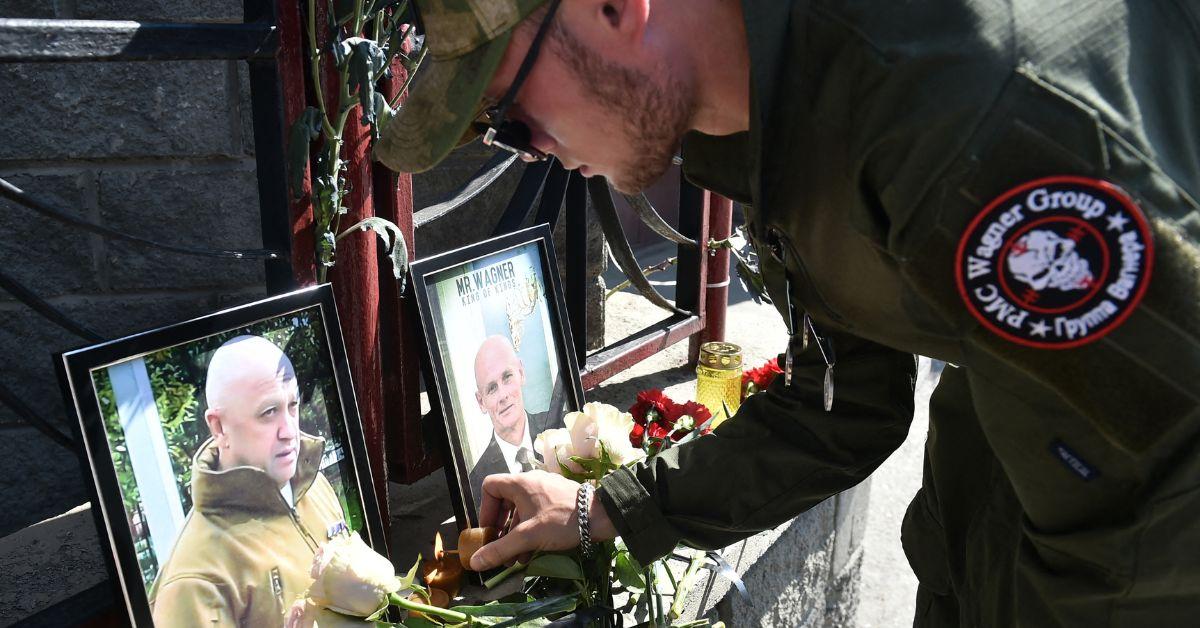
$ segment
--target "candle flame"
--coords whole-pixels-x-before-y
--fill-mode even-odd
[[[434,556],[435,560],[440,561],[443,559],[443,545],[441,536],[440,531],[435,534],[434,549]]]

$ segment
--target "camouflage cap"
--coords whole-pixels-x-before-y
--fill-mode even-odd
[[[412,82],[407,99],[387,125],[375,149],[375,158],[397,172],[420,172],[435,166],[458,144],[476,115],[485,89],[499,65],[511,37],[512,28],[547,0],[416,0],[429,51]]]

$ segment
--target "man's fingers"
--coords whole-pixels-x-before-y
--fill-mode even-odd
[[[511,492],[511,482],[512,474],[495,474],[485,477],[482,486],[482,497],[479,516],[480,525],[484,527],[491,526],[499,527],[504,523],[502,519],[508,509],[505,506],[507,502],[511,501],[508,496]]]
[[[471,560],[471,569],[480,572],[505,564],[511,559],[519,555],[536,549],[528,532],[528,523],[515,527],[505,536],[484,546],[475,552]]]

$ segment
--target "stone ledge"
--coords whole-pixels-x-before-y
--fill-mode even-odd
[[[0,539],[0,573],[4,574],[4,584],[0,588],[0,626],[8,626],[25,621],[37,614],[107,582],[108,576],[90,505],[83,504],[61,515],[41,522]],[[78,609],[77,620],[87,617],[86,609]]]

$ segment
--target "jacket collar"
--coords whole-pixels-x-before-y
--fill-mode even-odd
[[[272,479],[262,470],[252,467],[237,467],[223,471],[217,470],[219,450],[211,437],[202,444],[193,460],[192,494],[194,510],[209,515],[225,512],[236,512],[270,514],[288,514],[289,507]],[[296,473],[291,482],[295,503],[299,502],[315,480],[324,449],[324,439],[301,433]]]
[[[773,109],[780,73],[783,69],[783,57],[787,51],[789,31],[795,7],[805,8],[809,0],[743,0],[743,11],[750,57],[750,132],[719,137],[693,132],[686,134],[683,144],[685,176],[695,184],[745,204],[758,205],[761,201],[761,175],[763,140]]]

